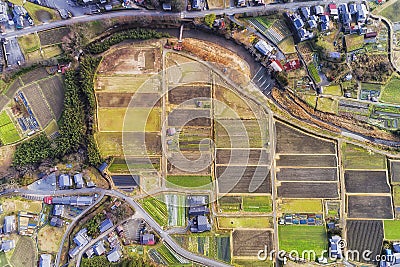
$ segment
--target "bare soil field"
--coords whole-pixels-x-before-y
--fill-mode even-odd
[[[202,175],[210,175],[211,173],[212,154],[209,152],[198,152],[200,151],[194,152],[185,152],[180,153],[176,152],[172,153],[168,158],[167,166],[167,170],[168,174],[173,175],[193,174]]]
[[[216,166],[216,175],[218,183],[219,193],[271,193],[271,187],[270,172],[267,166],[224,166]]]
[[[168,116],[168,125],[171,126],[211,126],[211,121],[210,116],[211,118],[210,110],[206,109],[174,109]]]
[[[260,250],[264,250],[265,246],[269,249],[273,249],[273,235],[271,231],[249,230],[236,230],[232,233],[233,243],[233,256],[238,256],[257,257],[258,251]]]
[[[54,77],[48,79],[39,81],[38,83],[42,90],[43,94],[45,97],[51,109],[57,120],[60,118],[63,110],[64,104],[64,87],[60,77],[56,76],[52,76]]]
[[[129,107],[127,106],[134,107],[160,107],[160,96],[155,93],[135,93],[137,94],[131,93],[114,93],[108,92],[106,93],[102,92],[100,93],[96,93],[99,108],[100,107]]]
[[[348,218],[358,218],[379,219],[392,219],[393,217],[392,201],[390,196],[347,196],[348,214]]]
[[[129,93],[134,93],[138,91],[141,93],[159,93],[160,83],[159,76],[154,75],[150,74],[141,74],[139,75],[114,75],[110,76],[96,75],[95,86],[94,86],[96,91],[108,92]]]
[[[313,137],[292,128],[280,122],[276,122],[277,144],[277,153],[289,154],[293,153],[298,154],[302,153],[307,154],[336,154],[336,148],[335,143],[323,140],[319,138]]]
[[[382,245],[384,237],[383,221],[378,220],[346,220],[347,236],[347,249],[352,250],[356,250],[360,252],[360,261],[376,265],[378,262],[367,261],[361,258],[362,252],[363,252],[368,250],[372,252],[369,256],[372,259],[376,259],[376,256],[381,254]]]
[[[45,46],[60,43],[62,42],[62,38],[70,33],[70,29],[66,27],[61,27],[59,28],[52,29],[50,30],[42,31],[38,32],[38,33],[40,40],[40,44],[43,46]]]
[[[400,161],[390,161],[390,170],[391,182],[394,183],[400,183]]]
[[[390,187],[387,181],[386,172],[384,171],[345,171],[345,187],[347,193],[390,193],[391,191]]]
[[[54,117],[45,100],[41,90],[38,86],[37,84],[33,84],[26,87],[22,90],[27,99],[30,106],[42,128],[43,128],[49,124],[50,122]]]
[[[19,77],[15,79],[8,88],[6,94],[7,97],[11,99],[12,98],[13,98],[16,93],[17,92],[19,88],[23,86],[23,84],[20,78]]]
[[[229,120],[221,120],[215,121],[214,127],[216,136],[215,140],[217,148],[263,148],[267,141],[267,126],[265,122],[256,120],[241,120],[235,119]]]
[[[135,74],[152,73],[156,73],[160,70],[161,66],[161,52],[159,48],[149,47],[140,47],[133,45],[125,45],[127,46],[122,46],[117,49],[111,51],[104,56],[102,61],[100,65],[98,73],[103,75],[118,74]]]
[[[22,81],[25,85],[32,83],[32,82],[40,80],[45,78],[49,76],[45,68],[37,68],[24,74],[20,76],[20,77]]]
[[[280,186],[278,186],[278,197],[289,198],[339,198],[338,189],[338,184],[335,182],[328,183],[328,182],[321,183],[315,182],[301,182],[303,183],[295,182],[282,182]]]
[[[0,149],[0,177],[3,177],[2,172],[5,171],[3,172],[7,171],[8,167],[10,167],[13,160],[13,156],[15,152],[15,146],[1,146]]]
[[[33,267],[37,265],[37,252],[35,244],[31,238],[26,236],[21,236],[19,238],[13,253],[11,257],[11,265],[16,266]]]
[[[240,95],[233,90],[217,84],[215,87],[215,99],[219,101],[214,102],[215,116],[218,118],[230,118],[253,119],[255,111],[252,108],[250,101]]]
[[[253,165],[269,165],[270,161],[270,156],[266,149],[217,149],[216,156],[216,164],[233,164],[242,165],[246,164]]]
[[[279,166],[283,167],[287,166],[312,167],[335,167],[337,166],[337,162],[336,155],[280,155],[278,160],[277,158],[276,163],[276,165]]]
[[[338,179],[337,172],[337,168],[281,168],[276,174],[277,180],[282,181],[337,181]]]
[[[44,252],[53,253],[57,253],[65,230],[66,230],[66,226],[65,226],[61,228],[57,227],[53,227],[49,225],[47,225],[40,229],[38,233],[38,244],[40,251]]]
[[[211,90],[210,86],[202,84],[194,84],[192,85],[180,86],[172,88],[169,89],[168,94],[168,100],[170,104],[174,104],[177,105],[181,104],[186,101],[188,101],[192,102],[199,98],[211,98]]]

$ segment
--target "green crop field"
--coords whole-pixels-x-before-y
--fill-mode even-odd
[[[151,132],[155,132],[160,131],[161,117],[160,108],[128,108],[130,109],[122,108],[98,108],[99,127],[100,131],[116,131],[120,132],[122,131]]]
[[[39,37],[36,33],[32,33],[34,34],[25,35],[17,39],[20,46],[24,53],[25,54],[27,54],[35,51],[39,49],[40,49],[40,41]]]
[[[311,260],[315,260],[315,258],[320,256],[323,250],[327,250],[328,241],[326,231],[324,226],[311,226],[289,225],[279,226],[278,230],[279,242],[279,249],[289,252],[293,250],[298,252],[300,258],[304,250],[310,250],[314,251],[317,255],[311,256]]]
[[[6,144],[10,144],[16,142],[20,140],[20,137],[16,127],[6,112],[7,111],[4,111],[0,113],[0,139],[1,143]]]
[[[161,225],[167,225],[168,221],[167,207],[164,201],[164,199],[160,200],[160,198],[148,197],[149,198],[145,198],[142,202],[142,206],[152,217],[154,219]]]
[[[211,186],[211,177],[209,176],[167,176],[167,186],[172,188],[181,187],[194,188],[209,189]]]
[[[317,105],[317,109],[323,112],[331,113],[336,114],[338,113],[338,101],[333,99],[320,97],[318,99]]]
[[[316,83],[320,83],[321,81],[321,79],[318,73],[318,71],[314,63],[312,62],[310,63],[309,63],[307,67],[312,77]]]
[[[316,104],[316,95],[303,95],[302,98],[310,107],[315,108]]]
[[[396,76],[390,79],[390,80],[385,86],[382,92],[381,91],[380,101],[388,103],[399,104],[400,104],[400,77]]]
[[[390,5],[379,12],[379,15],[383,16],[389,19],[393,22],[397,22],[400,21],[400,12],[398,11],[400,8],[400,1],[394,1],[393,4]]]
[[[340,85],[331,85],[329,86],[323,87],[323,94],[338,96],[342,96],[342,93]]]
[[[5,252],[1,251],[0,254],[0,266],[3,267],[10,267],[9,263],[6,256]]]
[[[133,169],[138,170],[140,169],[145,170],[159,170],[160,168],[160,164],[158,163],[145,163],[145,162],[140,164],[136,163],[130,163],[128,164],[124,158],[118,158],[120,157],[114,158],[114,159],[112,163],[108,169],[111,173],[129,173],[129,171]]]
[[[387,240],[396,241],[400,241],[400,221],[398,220],[385,220],[384,223],[384,231],[385,239]]]
[[[267,196],[243,196],[243,210],[246,212],[271,212],[272,210],[272,204],[271,197]]]
[[[259,216],[255,217],[247,216],[243,216],[245,217],[218,217],[217,219],[218,223],[218,227],[222,229],[244,228],[271,228],[272,226],[272,219],[273,218],[264,216],[262,217]]]
[[[167,206],[168,214],[168,226],[186,226],[186,197],[185,195],[173,194],[169,194],[165,196],[165,201]]]
[[[157,251],[165,260],[168,264],[169,265],[174,264],[178,264],[179,262],[179,261],[169,249],[164,245],[163,245],[157,249]]]
[[[238,212],[241,210],[242,202],[242,197],[240,196],[224,196],[219,199],[218,200],[218,208],[219,208],[221,212]]]
[[[386,169],[386,157],[383,155],[369,151],[361,147],[347,143],[343,143],[342,148],[342,157],[345,169]]]
[[[281,204],[279,206],[279,210],[283,213],[297,213],[301,212],[308,213],[322,213],[323,211],[322,201],[318,199],[283,199]]]
[[[396,206],[400,206],[400,185],[396,185],[394,186],[393,187],[393,197],[394,205]]]

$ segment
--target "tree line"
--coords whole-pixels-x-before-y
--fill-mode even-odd
[[[123,41],[129,39],[139,40],[158,39],[171,36],[167,33],[164,33],[153,30],[143,29],[132,29],[116,33],[110,36],[104,40],[98,40],[91,43],[86,47],[87,51],[93,54],[98,54],[107,51],[110,47]]]

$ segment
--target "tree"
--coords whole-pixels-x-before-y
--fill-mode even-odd
[[[216,19],[216,15],[213,13],[209,14],[207,14],[204,18],[205,24],[211,28],[212,28],[212,26],[214,22]]]

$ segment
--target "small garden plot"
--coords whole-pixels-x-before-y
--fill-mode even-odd
[[[160,109],[158,108],[98,108],[99,128],[100,131],[119,131],[117,132],[125,131],[132,132],[130,131],[141,132],[155,132],[160,131],[161,117]]]
[[[338,101],[335,99],[327,98],[323,97],[319,97],[317,101],[317,110],[324,112],[335,114],[339,113],[338,112]]]
[[[224,196],[218,199],[218,207],[220,212],[239,212],[242,208],[242,197],[240,196]]]
[[[218,188],[220,193],[271,193],[271,182],[269,168],[266,166],[223,166],[216,166],[216,173],[218,184]]]
[[[64,104],[64,87],[60,77],[58,76],[53,76],[51,78],[39,81],[38,83],[42,91],[44,96],[52,111],[55,116],[55,117],[57,121],[61,116],[63,110]]]
[[[179,127],[184,126],[200,126],[202,127],[207,126],[211,126],[211,117],[210,110],[208,109],[174,109],[168,116],[168,125],[171,126],[175,126]]]
[[[339,112],[344,112],[356,115],[365,116],[369,116],[370,112],[370,104],[366,103],[363,103],[354,101],[340,100],[339,103]]]
[[[20,76],[21,79],[24,84],[27,85],[33,82],[41,80],[47,78],[49,75],[46,70],[45,68],[37,68],[24,74]]]
[[[276,122],[277,144],[277,153],[288,154],[297,154],[301,153],[310,154],[315,154],[319,153],[324,154],[336,154],[336,148],[335,143],[312,136],[288,126],[280,122]]]
[[[357,98],[358,90],[358,83],[357,83],[353,80],[349,81],[348,81],[341,83],[341,87],[343,92],[344,92],[344,95],[349,97],[350,98],[356,99]]]
[[[349,52],[350,52],[361,49],[363,47],[364,43],[364,35],[352,34],[350,35],[345,35],[345,39],[346,51]]]
[[[2,111],[0,114],[0,140],[2,144],[8,144],[13,143],[21,139],[20,138],[20,137],[16,127],[9,116],[6,111]]]
[[[384,223],[384,234],[385,240],[395,241],[399,241],[400,239],[400,221],[398,220],[385,220]]]
[[[246,212],[271,212],[272,210],[272,201],[270,196],[243,196],[243,211]]]
[[[50,109],[45,99],[41,90],[38,86],[37,84],[33,84],[23,88],[22,90],[28,101],[32,110],[41,126],[43,128],[49,124],[55,117],[51,110]]]
[[[237,257],[235,256],[257,257],[259,250],[264,250],[266,246],[271,251],[273,247],[273,234],[271,231],[249,230],[236,230],[232,232],[233,246],[233,256]],[[270,253],[267,250],[266,253]]]
[[[161,66],[161,50],[157,48],[149,47],[142,47],[130,45],[126,45],[115,50],[111,50],[104,56],[99,68],[99,73],[106,75],[129,75],[156,73],[160,70]]]
[[[379,96],[381,91],[381,86],[380,84],[368,83],[361,83],[361,87],[360,98],[362,100],[369,100],[378,99]]]
[[[112,175],[112,180],[115,186],[119,188],[133,188],[139,186],[140,182],[140,179],[138,175]]]
[[[217,149],[216,156],[216,164],[237,164],[260,165],[269,165],[270,161],[270,156],[266,149]]]
[[[317,98],[316,95],[300,95],[300,98],[304,101],[311,107],[314,109],[316,108],[317,100],[316,102]]]
[[[163,245],[156,250],[163,259],[165,264],[163,264],[169,266],[171,265],[175,265],[180,263],[179,259],[176,257],[174,252],[165,245]]]
[[[160,158],[158,157],[154,157],[150,158],[144,157],[146,158],[114,158],[114,159],[111,165],[108,169],[111,173],[129,173],[131,169],[132,170],[138,170],[136,171],[145,170],[157,170],[157,172],[160,168]]]
[[[56,57],[62,54],[63,52],[62,47],[61,49],[60,45],[52,45],[54,46],[50,46],[43,48],[42,47],[43,57],[45,59],[49,59],[55,57]]]
[[[40,40],[37,34],[36,33],[32,33],[32,34],[21,36],[23,37],[18,38],[18,42],[21,48],[25,55],[33,52],[39,50],[40,46]]]
[[[309,63],[307,67],[313,80],[317,83],[320,83],[321,82],[321,78],[320,77],[317,69],[314,63],[312,62],[310,63]]]
[[[347,220],[346,224],[347,232],[347,250],[360,251],[360,259],[355,259],[349,258],[349,260],[367,262],[361,256],[362,252],[369,250],[371,253],[368,257],[372,260],[368,263],[375,264],[377,263],[373,260],[377,258],[377,256],[381,254],[382,245],[384,237],[383,222],[379,220]]]
[[[127,76],[121,75],[122,76],[115,75],[111,76],[97,75],[95,82],[95,91],[107,92],[130,93],[134,93],[138,91],[141,93],[158,93],[160,85],[160,80],[159,82],[158,76],[142,74],[143,75],[131,75]]]
[[[17,243],[13,253],[11,257],[11,261],[10,261],[13,266],[36,266],[37,262],[37,249],[34,242],[30,237],[24,236],[20,236]]]
[[[337,165],[337,160],[336,155],[281,155],[278,157],[280,158],[276,160],[276,165],[280,167],[293,167],[297,166],[306,167],[336,167]]]
[[[161,105],[161,97],[159,94],[153,93],[138,93],[138,92],[134,94],[131,101],[129,105],[129,107],[160,107]]]
[[[62,39],[63,37],[68,35],[70,31],[69,28],[65,27],[61,27],[59,28],[55,28],[50,30],[42,31],[38,32],[38,33],[40,40],[41,45],[44,46],[62,43]]]
[[[313,256],[315,257],[310,260],[316,260],[316,257],[322,256],[322,252],[327,250],[327,235],[324,226],[314,226],[306,227],[298,225],[287,225],[283,226],[279,226],[278,230],[279,240],[279,249],[288,252],[292,251],[296,251],[299,253],[298,257],[301,258],[304,251],[314,251],[316,255],[308,254],[312,257]],[[306,253],[304,258],[308,258]],[[296,254],[291,256],[297,256]]]
[[[184,195],[180,195],[168,194],[169,195],[165,195],[165,201],[167,206],[168,214],[168,226],[186,226],[186,209],[185,211],[186,203],[186,198]]]
[[[334,182],[324,182],[320,183],[316,182],[282,182],[280,186],[278,186],[278,197],[287,198],[335,198],[339,198],[338,187],[338,183]]]
[[[192,176],[186,175],[188,176],[167,176],[167,187],[172,188],[182,188],[205,189],[210,189],[212,184],[211,177],[209,176]]]
[[[323,87],[323,94],[331,95],[336,96],[342,96],[342,91],[340,85],[329,85],[331,86],[327,86]]]
[[[232,229],[239,228],[243,229],[247,228],[252,229],[265,229],[273,227],[272,218],[267,216],[256,216],[250,217],[252,216],[234,217],[223,217],[219,216],[218,218],[217,216],[218,227],[221,229]]]
[[[124,156],[124,153],[122,145],[122,133],[120,132],[99,132],[95,134],[95,139],[98,145],[100,153],[102,157],[115,156]]]
[[[99,107],[122,107],[127,108],[132,99],[133,94],[135,93],[116,93],[106,92],[102,92],[100,93],[96,93],[97,102]],[[157,100],[158,96],[157,94],[154,94]]]
[[[211,147],[211,127],[182,127],[179,132],[178,143],[179,147],[176,148],[180,151],[210,151]],[[168,147],[172,150],[172,146]]]
[[[296,53],[296,51],[293,37],[291,36],[288,37],[283,40],[283,41],[278,44],[278,46],[284,54],[291,54]]]
[[[392,200],[390,196],[347,196],[348,214],[348,218],[355,218],[376,219],[393,219]]]
[[[212,156],[211,152],[202,151],[192,152],[183,151],[181,152],[174,152],[169,155],[167,164],[167,170],[169,175],[198,175],[205,176],[203,175],[209,176],[211,173],[211,168]]]
[[[390,169],[391,183],[400,183],[400,161],[392,161],[391,159],[390,164]]]
[[[345,187],[347,193],[391,193],[390,187],[387,181],[386,171],[372,171],[345,171]]]
[[[254,103],[242,96],[238,93],[233,90],[228,88],[221,85],[215,85],[215,96],[214,107],[214,114],[216,118],[237,119],[253,119],[256,113],[258,112],[260,108],[254,105]]]
[[[262,120],[235,120],[220,120],[216,121],[215,126],[216,146],[219,148],[263,148],[268,141],[267,130],[267,122]]]
[[[380,101],[388,103],[399,104],[400,104],[400,96],[399,92],[400,84],[400,78],[397,76],[393,76],[387,84],[385,85],[383,90],[381,94]]]
[[[196,104],[196,103],[199,98],[203,98],[210,99],[211,97],[211,90],[210,86],[202,84],[194,84],[192,85],[180,86],[174,87],[169,89],[168,94],[168,100],[170,104],[179,105],[183,104],[185,105],[189,104],[192,105]]]
[[[319,199],[282,199],[282,203],[279,206],[279,211],[283,213],[322,213],[323,211],[322,201]]]
[[[168,219],[167,206],[164,200],[164,196],[163,195],[159,195],[155,197],[148,197],[143,200],[142,201],[142,207],[151,215],[153,219],[157,221],[160,225],[165,226],[168,224]]]
[[[343,143],[342,148],[342,157],[345,169],[386,169],[386,158],[384,155],[378,154],[374,152],[366,150],[367,149],[351,144]]]
[[[282,181],[337,181],[338,179],[337,172],[337,168],[282,168],[277,170],[276,174],[277,180]]]

